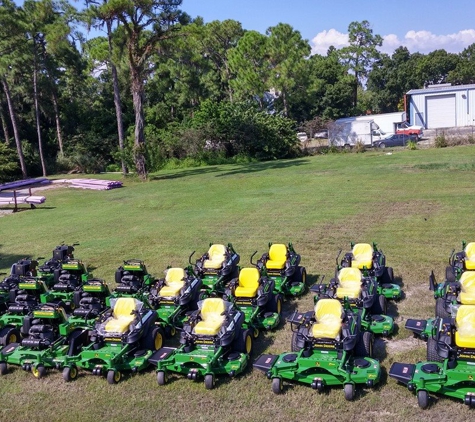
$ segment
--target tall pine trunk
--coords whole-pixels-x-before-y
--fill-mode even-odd
[[[10,145],[10,135],[7,121],[4,113],[3,104],[0,104],[0,117],[2,126],[3,134],[4,132],[5,143],[7,146]]]
[[[111,70],[113,79],[114,101],[116,114],[117,128],[118,132],[119,148],[121,155],[121,162],[122,172],[124,175],[128,173],[128,169],[124,159],[124,139],[125,139],[123,126],[122,109],[119,86],[118,79],[117,69],[115,65],[112,60],[112,24],[110,20],[107,20],[107,29],[109,52],[109,61],[111,66]]]
[[[142,72],[135,67],[131,67],[131,79],[133,104],[135,115],[134,149],[134,157],[137,174],[142,180],[146,180],[147,176],[145,154],[144,116],[143,109],[143,89]]]
[[[43,174],[44,178],[47,174],[46,168],[43,151],[43,146],[42,141],[40,119],[40,114],[38,98],[38,82],[36,52],[36,46],[35,44],[33,53],[34,55],[33,78],[34,100],[35,112],[37,132],[38,140],[39,152],[42,169]]]
[[[55,87],[52,87],[52,98],[53,106],[55,117],[56,131],[57,133],[58,143],[60,151],[60,155],[63,156],[64,154],[63,149],[62,132],[60,118],[59,111],[57,93],[56,95]]]
[[[26,167],[19,134],[15,111],[14,110],[8,84],[5,78],[2,78],[2,83],[7,101],[8,106],[11,120],[14,134],[14,137],[16,145],[22,173],[22,177],[25,179],[28,177]]]

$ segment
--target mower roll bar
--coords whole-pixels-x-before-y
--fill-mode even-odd
[[[336,260],[336,264],[338,267],[339,263],[338,261],[340,254],[341,256],[342,249],[340,249],[337,255]]]
[[[251,255],[250,260],[251,265],[256,266],[254,267],[258,268],[257,262],[255,265],[252,260],[255,255],[257,254],[257,250]]]
[[[191,260],[192,256],[194,255],[196,251],[193,251],[189,257],[189,261],[188,259],[190,265],[192,266],[194,265]]]

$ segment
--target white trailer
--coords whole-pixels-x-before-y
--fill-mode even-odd
[[[354,146],[359,142],[360,142],[367,146],[372,146],[373,138],[373,132],[378,130],[379,128],[373,121],[372,117],[363,116],[359,117],[353,117],[338,119],[329,126],[329,143],[331,146],[348,147]]]
[[[381,131],[388,135],[396,133],[396,129],[399,124],[406,121],[406,112],[392,112],[394,113],[389,113],[373,115],[365,116],[366,117],[371,117],[374,121],[379,127]]]

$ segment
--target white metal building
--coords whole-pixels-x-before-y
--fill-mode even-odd
[[[423,126],[424,128],[429,129],[470,126],[475,125],[475,84],[467,85],[452,86],[449,84],[441,84],[422,89],[411,90],[406,94],[407,98],[407,113],[411,124]]]

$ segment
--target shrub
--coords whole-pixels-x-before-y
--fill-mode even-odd
[[[440,135],[436,136],[435,141],[435,147],[438,148],[443,148],[448,146],[446,137],[444,133],[443,133]]]
[[[357,141],[354,147],[354,151],[357,153],[362,153],[366,151],[366,149],[365,144],[361,141]]]
[[[413,141],[411,140],[407,142],[406,148],[410,150],[417,150],[417,145],[416,141]]]

